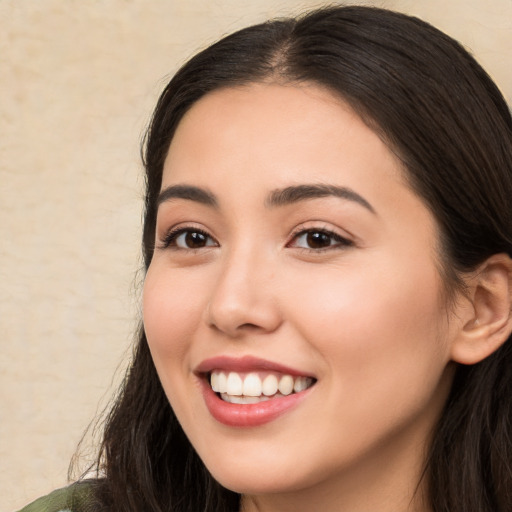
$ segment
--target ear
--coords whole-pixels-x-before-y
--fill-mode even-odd
[[[462,326],[451,346],[451,356],[453,361],[469,365],[478,363],[496,351],[508,338],[512,331],[512,260],[507,254],[496,254],[487,259],[467,280],[469,307],[462,308]]]

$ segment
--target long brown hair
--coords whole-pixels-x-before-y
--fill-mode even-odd
[[[180,69],[160,96],[145,141],[146,192],[143,246],[146,269],[151,261],[155,234],[156,200],[161,184],[163,164],[175,129],[185,112],[201,97],[218,88],[261,81],[288,83],[312,82],[322,85],[345,100],[403,161],[412,187],[435,216],[441,233],[443,272],[447,287],[458,287],[461,273],[473,269],[493,253],[512,253],[512,118],[502,95],[487,74],[458,43],[421,20],[381,9],[355,6],[321,9],[296,19],[277,20],[247,28],[225,38],[195,56]],[[239,495],[221,487],[207,471],[182,430],[161,387],[142,327],[131,366],[106,423],[97,467],[103,476],[95,484],[95,496],[112,511],[225,512],[239,509]],[[512,343],[509,339],[497,352],[476,366],[458,366],[453,388],[435,433],[425,469],[430,505],[435,512],[509,512],[512,508]]]

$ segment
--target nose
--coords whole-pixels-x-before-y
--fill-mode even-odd
[[[208,304],[206,313],[208,325],[213,329],[219,331],[232,338],[238,338],[250,333],[269,333],[275,331],[280,325],[282,320],[276,296],[273,272],[270,263],[257,256],[253,250],[251,254],[234,254],[222,264]]]

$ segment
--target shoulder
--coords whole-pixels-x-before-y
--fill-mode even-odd
[[[40,498],[23,508],[18,512],[86,512],[89,510],[93,500],[92,485],[85,482],[81,483],[76,483],[64,488],[56,490],[46,496]]]

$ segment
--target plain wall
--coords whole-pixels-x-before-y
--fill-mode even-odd
[[[273,16],[299,12],[306,7],[321,6],[321,2],[286,0],[89,0],[0,0],[0,463],[0,510],[13,510],[51,489],[65,485],[68,463],[85,428],[111,395],[129,358],[131,340],[138,323],[141,275],[139,249],[143,181],[139,156],[140,140],[154,103],[167,78],[189,56],[226,33]],[[512,0],[392,0],[366,3],[393,8],[422,17],[466,44],[494,78],[510,102],[512,98]]]

